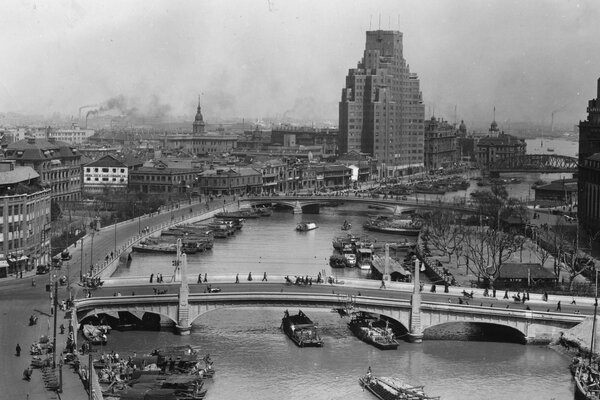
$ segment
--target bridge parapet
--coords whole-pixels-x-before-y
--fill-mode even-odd
[[[411,301],[394,298],[389,298],[322,293],[298,293],[266,292],[208,293],[189,294],[188,304],[189,310],[188,316],[190,324],[196,319],[205,313],[222,308],[253,307],[260,306],[334,308],[346,308],[350,311],[365,311],[387,316],[399,322],[408,330],[410,326],[411,316]],[[583,315],[487,307],[422,301],[420,312],[423,331],[433,326],[446,323],[463,322],[486,323],[508,326],[521,332],[528,341],[541,337],[556,337],[560,331],[576,325],[585,319]],[[148,312],[163,315],[172,320],[174,324],[178,323],[179,296],[175,294],[153,296],[139,296],[101,297],[76,300],[75,305],[78,322],[90,315],[104,312],[125,311]]]

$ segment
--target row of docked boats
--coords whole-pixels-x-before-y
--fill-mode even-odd
[[[236,211],[222,212],[215,214],[216,218],[225,220],[228,219],[258,219],[256,218],[271,216],[272,214],[272,209],[269,207],[258,207],[260,208],[243,209]]]
[[[205,398],[207,391],[204,387],[205,380],[213,377],[215,373],[210,355],[203,356],[195,349],[190,346],[175,346],[157,350],[148,355],[122,358],[117,355],[109,354],[93,361],[94,368],[97,372],[102,390],[103,398],[108,399],[113,398],[125,400],[146,400],[150,399],[171,400],[200,400]]]
[[[351,332],[359,339],[381,350],[396,350],[399,344],[388,322],[378,318],[372,314],[364,312],[353,313],[348,326]],[[286,335],[299,347],[322,347],[324,343],[318,331],[318,326],[301,310],[295,315],[290,314],[288,310],[286,310],[282,319],[281,328]]]
[[[332,268],[358,267],[362,269],[370,269],[374,249],[374,245],[372,240],[366,236],[359,237],[352,234],[346,234],[348,235],[339,236],[333,239],[332,243],[335,253],[331,256],[329,261]]]
[[[214,232],[211,227],[192,225],[180,225],[162,231],[159,237],[149,237],[132,246],[132,251],[143,253],[152,253],[177,254],[177,240],[181,238],[182,246],[182,252],[189,254],[193,254],[212,249],[214,240]]]

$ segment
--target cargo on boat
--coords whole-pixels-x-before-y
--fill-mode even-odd
[[[411,219],[398,219],[386,216],[378,216],[368,220],[363,226],[367,230],[384,233],[396,234],[410,236],[416,236],[419,234],[423,224],[419,221]]]
[[[313,230],[318,228],[317,224],[312,222],[306,222],[304,223],[299,223],[296,228],[296,230],[301,232]]]
[[[378,398],[382,400],[388,400],[392,399],[397,400],[411,400],[415,399],[424,400],[439,400],[441,397],[433,397],[425,395],[423,386],[411,386],[406,384],[395,378],[383,377],[372,377],[370,367],[366,376],[359,378],[359,384]]]
[[[286,309],[281,325],[282,329],[293,342],[300,347],[323,347],[323,342],[317,331],[317,327],[301,310],[295,315],[290,315]]]
[[[380,320],[371,314],[364,312],[354,312],[348,326],[354,335],[361,340],[382,350],[396,350],[399,344],[395,338],[391,328],[387,321]]]

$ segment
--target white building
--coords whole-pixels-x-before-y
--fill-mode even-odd
[[[106,155],[97,160],[83,166],[83,191],[90,193],[101,193],[105,190],[126,190],[128,183],[128,166],[111,155]]]
[[[57,140],[66,142],[72,144],[81,144],[87,142],[88,138],[94,135],[95,131],[91,129],[82,129],[76,124],[72,124],[72,127],[69,129],[55,129],[49,130],[48,137],[53,137]]]

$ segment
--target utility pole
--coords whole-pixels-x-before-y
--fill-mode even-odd
[[[80,276],[80,282],[84,281],[83,280],[83,261],[84,257],[83,246],[83,238],[81,238],[80,250],[81,254],[80,259],[81,263]]]
[[[114,226],[114,254],[116,257],[117,251],[117,221],[115,221]]]
[[[54,322],[53,333],[53,358],[52,362],[53,368],[56,368],[56,346],[57,324],[57,309],[58,301],[57,297],[58,291],[58,281],[54,281],[55,286],[54,290],[53,309]]]
[[[90,274],[93,267],[93,245],[94,233],[95,233],[93,230],[91,238],[90,260]]]

